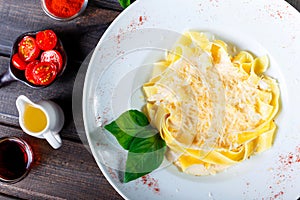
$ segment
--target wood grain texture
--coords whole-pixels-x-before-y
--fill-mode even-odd
[[[30,174],[21,181],[15,184],[6,184],[0,183],[0,193],[26,199],[110,199],[122,199],[112,187],[111,187],[102,174],[94,161],[92,156],[84,146],[78,143],[67,140],[63,140],[63,146],[58,150],[52,149],[45,140],[34,138],[26,135],[18,129],[0,125],[0,137],[9,136],[15,136],[23,138],[29,143],[33,150],[34,154],[34,160]]]
[[[300,0],[287,0],[287,2],[299,11],[300,11]]]

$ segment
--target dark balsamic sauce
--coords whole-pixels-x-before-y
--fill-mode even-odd
[[[14,180],[21,178],[26,174],[29,168],[31,161],[31,159],[29,160],[26,149],[25,145],[20,142],[15,140],[16,139],[7,139],[1,142],[0,143],[0,179],[7,180],[7,181]]]

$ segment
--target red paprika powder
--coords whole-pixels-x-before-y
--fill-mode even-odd
[[[45,0],[45,5],[49,12],[53,15],[57,17],[64,18],[69,18],[75,15],[80,11],[83,6],[84,2],[84,0]]]

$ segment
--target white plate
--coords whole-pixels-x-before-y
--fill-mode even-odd
[[[300,101],[299,91],[300,87],[300,14],[292,7],[282,0],[228,0],[224,1],[216,0],[139,0],[119,15],[104,34],[96,48],[90,62],[85,81],[83,99],[83,115],[86,133],[94,158],[105,176],[112,185],[124,198],[131,199],[183,199],[296,199],[300,197],[300,127],[299,123]],[[121,169],[124,164],[126,153],[117,144],[113,137],[103,130],[102,126],[126,110],[133,108],[140,109],[142,103],[140,87],[149,77],[152,63],[163,57],[163,50],[170,47],[174,38],[184,31],[191,29],[213,33],[218,37],[234,44],[241,49],[250,51],[257,55],[268,54],[271,60],[271,65],[267,73],[278,80],[280,85],[282,106],[281,111],[276,121],[279,127],[274,145],[271,149],[246,161],[232,167],[225,172],[213,176],[197,177],[186,175],[180,172],[172,165],[165,164],[162,168],[141,179],[126,184],[120,183],[120,173],[116,169]]]

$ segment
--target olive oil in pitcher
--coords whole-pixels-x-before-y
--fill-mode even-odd
[[[25,107],[24,116],[24,124],[26,128],[30,131],[34,133],[38,133],[42,131],[46,128],[47,124],[47,118],[44,112],[40,109],[31,105],[27,104]]]

